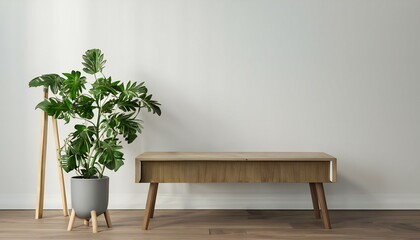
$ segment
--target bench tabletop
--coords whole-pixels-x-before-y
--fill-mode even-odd
[[[146,152],[136,157],[136,160],[141,161],[330,161],[335,162],[336,158],[328,154],[321,152]]]

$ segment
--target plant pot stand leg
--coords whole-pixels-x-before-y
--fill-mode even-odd
[[[95,210],[92,210],[91,213],[92,227],[92,231],[93,233],[97,233],[98,231],[98,226],[97,215]],[[67,231],[71,231],[73,227],[75,220],[76,216],[76,212],[72,209],[67,230]],[[108,228],[112,228],[112,225],[110,217],[109,212],[107,209],[106,212],[104,214],[107,225]],[[85,226],[89,226],[89,219],[83,219],[84,223]]]
[[[41,143],[40,148],[41,148],[39,160],[38,180],[37,187],[37,201],[35,215],[35,219],[39,219],[43,217],[44,194],[45,180],[45,167],[46,163],[47,145],[48,123],[48,114],[45,112],[42,113]],[[48,99],[48,89],[44,89],[44,99]]]
[[[75,213],[74,209],[72,209],[71,214],[69,221],[69,222],[68,226],[67,231],[71,231],[73,227],[75,219]]]
[[[104,214],[104,215],[107,225],[108,228],[112,228],[112,224],[111,219],[109,213],[109,212],[107,209],[105,213]]]
[[[56,149],[57,162],[58,172],[60,187],[62,204],[63,212],[63,216],[69,216],[68,211],[66,194],[65,185],[64,181],[63,170],[60,163],[60,154],[61,156],[60,149],[60,143],[58,129],[57,119],[54,117],[52,117],[52,121],[53,131]]]
[[[97,233],[98,231],[97,217],[96,212],[97,211],[93,210],[91,212],[92,228],[93,233]]]

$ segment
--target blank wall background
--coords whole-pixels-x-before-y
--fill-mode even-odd
[[[147,184],[134,184],[134,157],[145,151],[323,151],[338,157],[338,183],[325,186],[330,209],[420,209],[420,158],[420,110],[420,1],[335,1],[331,0],[283,1],[129,1],[125,0],[105,1],[23,1],[1,0],[0,5],[0,55],[1,107],[0,208],[35,208],[40,131],[40,112],[33,109],[42,96],[42,89],[29,89],[27,84],[33,77],[46,73],[60,73],[82,68],[81,55],[89,48],[101,48],[108,60],[106,73],[116,79],[145,81],[150,90],[162,104],[162,117],[143,114],[145,129],[139,140],[125,148],[125,166],[117,173],[107,172],[111,179],[110,208],[143,208],[146,200]],[[183,184],[163,184],[159,189],[157,208],[222,208],[275,209],[280,208],[303,209],[312,207],[307,184],[211,184],[205,185]],[[50,130],[45,208],[60,208],[60,200],[54,146]],[[65,174],[68,193],[70,188],[69,181],[72,174]],[[70,127],[60,125],[63,137]]]

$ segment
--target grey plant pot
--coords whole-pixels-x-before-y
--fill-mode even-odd
[[[109,177],[105,176],[102,178],[95,178],[85,179],[79,176],[71,177],[71,193],[72,207],[75,212],[77,217],[84,219],[90,219],[92,210],[96,210],[96,215],[98,216],[106,211],[108,206],[109,192]]]

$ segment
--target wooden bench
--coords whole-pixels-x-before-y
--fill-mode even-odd
[[[232,152],[216,153],[192,152],[146,152],[136,157],[135,183],[150,183],[144,217],[143,229],[147,230],[151,218],[153,218],[157,192],[159,183],[309,183],[313,206],[316,218],[322,218],[325,229],[331,228],[323,184],[336,182],[337,168],[337,161],[335,157],[321,152],[246,152],[236,153]]]

